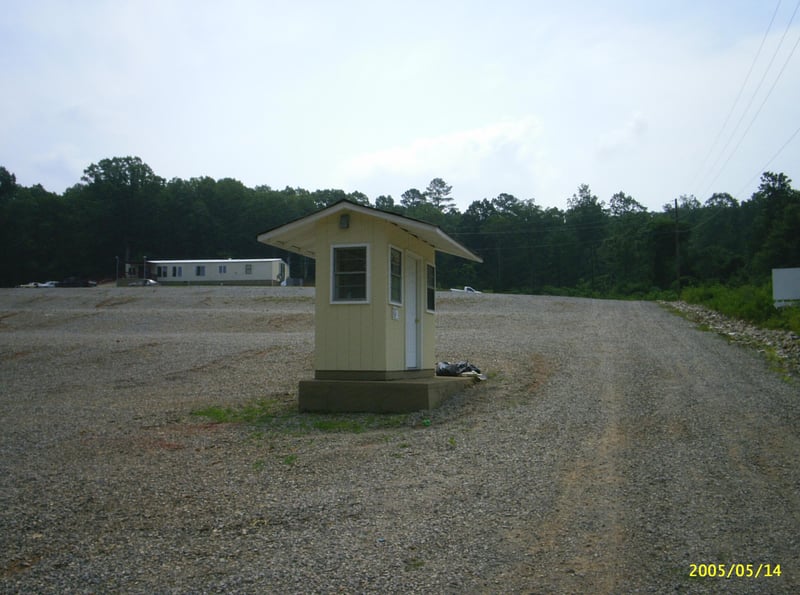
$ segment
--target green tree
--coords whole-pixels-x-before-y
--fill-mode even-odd
[[[125,262],[140,258],[147,253],[152,237],[152,227],[157,212],[156,204],[165,181],[154,174],[151,168],[138,157],[114,157],[89,166],[84,172],[82,179],[87,188],[86,198],[94,203],[92,227],[86,231],[83,240],[92,244],[91,257],[95,268],[116,255],[124,257]],[[97,238],[97,229],[107,232]]]
[[[405,191],[401,196],[401,205],[407,208],[417,207],[417,206],[428,203],[425,195],[416,188],[412,188]]]
[[[790,179],[783,173],[777,174],[766,171],[762,176],[760,186],[746,205],[746,211],[752,218],[752,230],[750,244],[752,255],[750,269],[754,280],[762,280],[768,277],[772,268],[795,267],[800,265],[800,192],[792,188]]]
[[[443,211],[451,211],[455,206],[454,200],[450,195],[452,190],[452,186],[447,184],[443,179],[437,177],[432,180],[427,187],[424,195],[428,201],[437,209]]]
[[[634,213],[645,213],[647,209],[632,197],[621,191],[612,196],[609,203],[609,211],[612,216],[619,217]]]
[[[18,188],[15,175],[2,166],[0,166],[0,203],[10,199],[16,192]]]
[[[606,222],[605,204],[594,195],[587,184],[582,184],[567,202],[566,223],[574,235],[575,245],[572,255],[574,259],[570,268],[575,273],[571,280],[575,283],[581,281],[589,286],[593,292],[599,289],[598,281],[603,273],[598,258],[598,250],[606,234]]]
[[[746,257],[746,241],[742,241],[746,234],[746,230],[743,226],[742,209],[734,197],[727,193],[714,193],[703,205],[698,222],[693,225],[688,244],[688,262],[692,275],[702,283],[725,283],[737,277],[744,266]]]
[[[610,220],[608,222],[607,235],[599,248],[599,257],[610,277],[610,281],[616,292],[623,293],[635,292],[646,293],[652,288],[651,264],[652,260],[648,230],[650,217],[645,208],[632,197],[621,191],[613,195],[609,203]]]
[[[375,203],[376,208],[387,211],[391,211],[395,209],[395,204],[394,200],[391,195],[381,195],[376,198]]]

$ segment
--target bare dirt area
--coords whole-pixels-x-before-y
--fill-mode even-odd
[[[629,593],[787,593],[800,591],[800,390],[754,349],[731,344],[654,304],[529,296],[438,294],[437,359],[471,361],[490,379],[447,401],[440,409],[403,416],[325,416],[294,413],[298,380],[312,377],[313,290],[298,288],[174,287],[100,289],[0,289],[0,592],[73,593]],[[242,409],[258,403],[271,416],[247,423],[217,423],[192,413],[207,407]]]

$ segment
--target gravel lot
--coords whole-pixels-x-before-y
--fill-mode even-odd
[[[763,355],[700,329],[656,304],[526,296],[439,294],[438,359],[469,359],[491,377],[433,411],[382,419],[351,415],[343,421],[373,424],[366,431],[323,431],[314,426],[334,425],[343,419],[294,413],[297,381],[312,376],[313,290],[298,288],[102,288],[88,289],[0,289],[0,593],[674,593],[800,593],[800,388],[772,370]],[[278,417],[262,425],[212,423],[191,413],[207,406],[244,406],[262,399]],[[732,578],[691,578],[692,564],[725,564]],[[782,575],[765,577],[767,564]],[[748,563],[759,577],[745,578]]]

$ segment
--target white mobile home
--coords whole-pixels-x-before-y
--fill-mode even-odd
[[[281,259],[274,258],[270,259],[204,259],[182,260],[147,260],[147,276],[165,285],[283,285],[290,275],[288,265]]]

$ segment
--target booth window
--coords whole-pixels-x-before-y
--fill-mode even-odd
[[[394,248],[390,248],[390,302],[398,305],[402,304],[402,254],[401,250]]]
[[[367,245],[357,246],[332,246],[332,302],[368,302],[367,282],[368,260]]]
[[[426,284],[427,310],[432,312],[435,311],[435,266],[428,264],[426,267],[426,278],[427,280]]]

